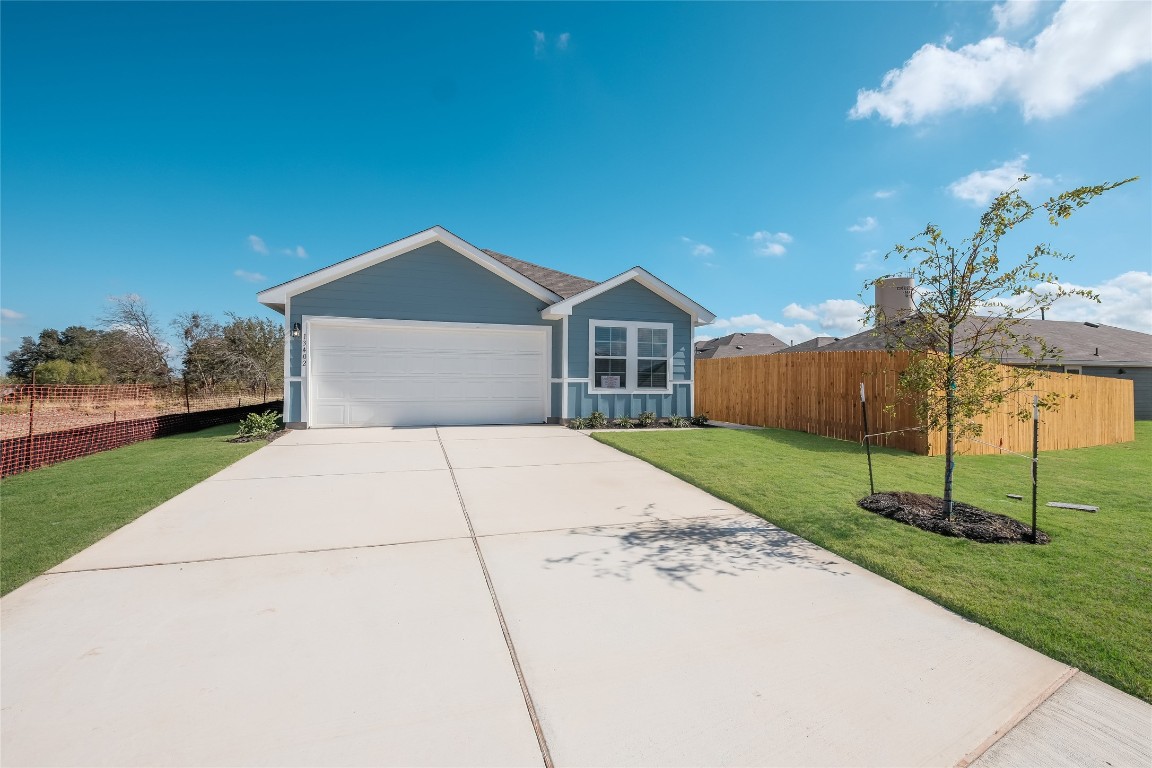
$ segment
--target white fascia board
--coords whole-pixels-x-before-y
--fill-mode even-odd
[[[541,318],[548,320],[554,320],[571,314],[576,305],[611,290],[628,281],[634,280],[675,306],[691,315],[694,326],[706,325],[715,321],[715,315],[666,283],[640,267],[634,267],[629,270],[548,307],[541,311]]]
[[[549,303],[559,300],[559,296],[463,240],[440,226],[436,226],[429,229],[266,290],[259,293],[257,297],[259,302],[274,309],[286,303],[288,298],[349,275],[434,242],[440,242],[493,273],[541,300]]]

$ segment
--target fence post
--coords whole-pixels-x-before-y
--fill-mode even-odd
[[[186,374],[183,378],[184,397],[186,409],[186,413],[190,413],[190,408],[189,395],[188,384]]]
[[[870,495],[875,495],[873,475],[873,469],[870,451],[870,440],[868,432],[867,410],[866,406],[865,389],[865,385],[861,381],[860,388],[860,394],[864,434],[864,441],[866,449],[869,473]]]
[[[29,421],[28,438],[26,450],[26,471],[31,470],[33,452],[34,432],[34,411],[35,393],[34,388],[34,384],[29,393]],[[33,382],[35,375],[33,371]]]
[[[268,385],[266,380],[263,385],[263,403],[266,404],[267,402],[267,397]]]
[[[1039,417],[1038,396],[1034,394],[1033,423],[1033,443],[1032,466],[1032,518],[1031,537],[1032,543],[1037,543],[1037,500],[1038,478],[1038,453]]]

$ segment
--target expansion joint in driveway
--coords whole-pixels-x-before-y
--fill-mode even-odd
[[[449,457],[437,427],[436,434],[457,495],[459,505],[464,516],[469,532],[490,596],[522,693],[546,768],[553,768],[554,766],[543,730],[506,621],[478,540]]]

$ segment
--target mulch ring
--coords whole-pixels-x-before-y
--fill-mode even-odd
[[[228,442],[235,443],[244,443],[262,440],[267,442],[271,442],[287,434],[290,430],[282,429],[275,432],[260,436],[239,436],[229,439]]]
[[[1012,518],[980,509],[960,502],[954,502],[952,518],[946,521],[943,515],[943,501],[940,497],[908,492],[880,492],[864,498],[858,501],[858,506],[866,510],[924,530],[942,535],[967,539],[983,543],[1031,543],[1031,527]],[[1046,544],[1051,541],[1050,536],[1037,529],[1037,543]]]

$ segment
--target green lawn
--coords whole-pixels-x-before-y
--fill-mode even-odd
[[[711,493],[993,629],[1146,700],[1152,701],[1152,446],[1152,422],[1137,422],[1135,443],[1040,454],[1039,526],[1054,538],[1047,546],[979,544],[930,534],[859,509],[854,502],[869,492],[864,449],[852,443],[784,430],[739,431],[722,429],[594,434],[595,438],[647,461]],[[959,456],[956,477],[956,499],[1030,522],[1029,460],[1013,456]],[[877,490],[909,490],[941,495],[943,459],[873,449]],[[1098,515],[1043,507],[1048,500],[1100,506]],[[1023,494],[1024,502],[1007,500],[1006,493]]]
[[[0,481],[0,594],[6,594],[146,512],[264,445],[263,441],[239,444],[226,442],[238,431],[236,423],[139,443],[6,478]]]

